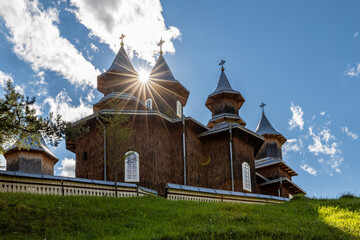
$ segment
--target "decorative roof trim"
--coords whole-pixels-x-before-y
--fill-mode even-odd
[[[297,176],[298,174],[290,167],[281,159],[280,158],[266,157],[268,158],[258,159],[260,160],[255,160],[255,168],[258,169],[265,167],[267,167],[273,165],[279,164],[284,166],[284,170],[288,172],[289,173],[293,176]],[[286,170],[287,169],[289,170]]]
[[[146,107],[143,101],[142,101],[133,95],[128,93],[113,92],[103,97],[97,102],[94,105],[96,106],[105,101],[112,98],[116,99],[131,100],[132,100],[136,101]]]
[[[216,115],[209,120],[209,122],[211,122],[225,117],[226,118],[234,119],[239,120],[241,120],[246,126],[246,123],[240,116],[236,114],[223,113],[221,114]]]
[[[268,185],[276,183],[283,181],[289,182],[292,185],[304,194],[306,195],[306,192],[298,186],[288,178],[286,177],[281,177],[276,179],[270,180],[264,183],[260,183],[259,186],[259,187]]]
[[[232,129],[238,129],[243,131],[263,141],[264,141],[264,137],[263,137],[248,129],[238,124],[232,124]],[[214,130],[212,129],[206,132],[199,134],[198,137],[202,137],[217,133],[225,131],[230,129],[229,124],[225,125],[225,126]]]
[[[260,177],[262,179],[266,182],[267,181],[269,181],[269,179],[268,179],[262,175],[257,172],[255,172],[256,174],[256,176]]]

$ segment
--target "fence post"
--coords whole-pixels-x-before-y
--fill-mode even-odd
[[[61,188],[62,194],[63,197],[64,195],[64,189],[63,180],[61,180],[61,184],[62,190]]]

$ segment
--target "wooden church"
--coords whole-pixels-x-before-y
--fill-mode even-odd
[[[80,120],[89,126],[90,131],[75,141],[67,141],[66,148],[76,154],[76,177],[112,181],[116,172],[118,181],[131,182],[155,190],[164,196],[167,183],[243,192],[259,193],[277,196],[288,197],[298,193],[307,194],[293,182],[292,177],[298,175],[282,159],[281,147],[287,139],[274,129],[263,111],[259,124],[255,132],[246,128],[246,123],[238,114],[245,100],[241,93],[232,88],[223,68],[225,61],[221,61],[221,70],[217,88],[207,98],[205,105],[213,114],[206,126],[189,116],[183,116],[183,108],[187,103],[189,92],[173,75],[163,55],[161,47],[163,41],[159,41],[160,54],[147,82],[140,82],[139,75],[133,67],[124,48],[122,35],[120,49],[109,69],[97,77],[97,89],[105,96],[92,106],[95,113]],[[112,159],[106,141],[105,132],[98,130],[99,116],[108,114],[123,114],[128,116],[133,132],[128,141],[129,148],[122,153],[125,159],[118,167],[116,171],[108,164]],[[114,111],[113,102],[119,104],[121,110]]]

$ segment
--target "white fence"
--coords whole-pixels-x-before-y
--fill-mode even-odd
[[[261,194],[251,193],[238,192],[222,190],[205,188],[191,186],[187,186],[169,183],[167,186],[167,191],[166,198],[170,200],[187,200],[191,201],[212,202],[228,202],[235,203],[258,204],[281,203],[290,200],[287,198],[279,197]]]
[[[135,184],[127,183],[119,183],[115,184],[114,182],[85,179],[36,174],[31,174],[18,172],[4,171],[0,171],[0,192],[10,192],[27,193],[51,195],[76,196],[80,195],[95,196],[129,197],[151,195],[157,195],[156,191],[141,187],[139,187]]]

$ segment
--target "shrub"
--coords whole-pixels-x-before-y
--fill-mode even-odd
[[[308,200],[308,197],[304,196],[306,195],[300,194],[296,194],[296,196],[295,194],[291,200],[292,201],[304,200]]]
[[[356,199],[360,198],[356,196],[350,192],[348,192],[343,194],[338,198],[341,199]]]

